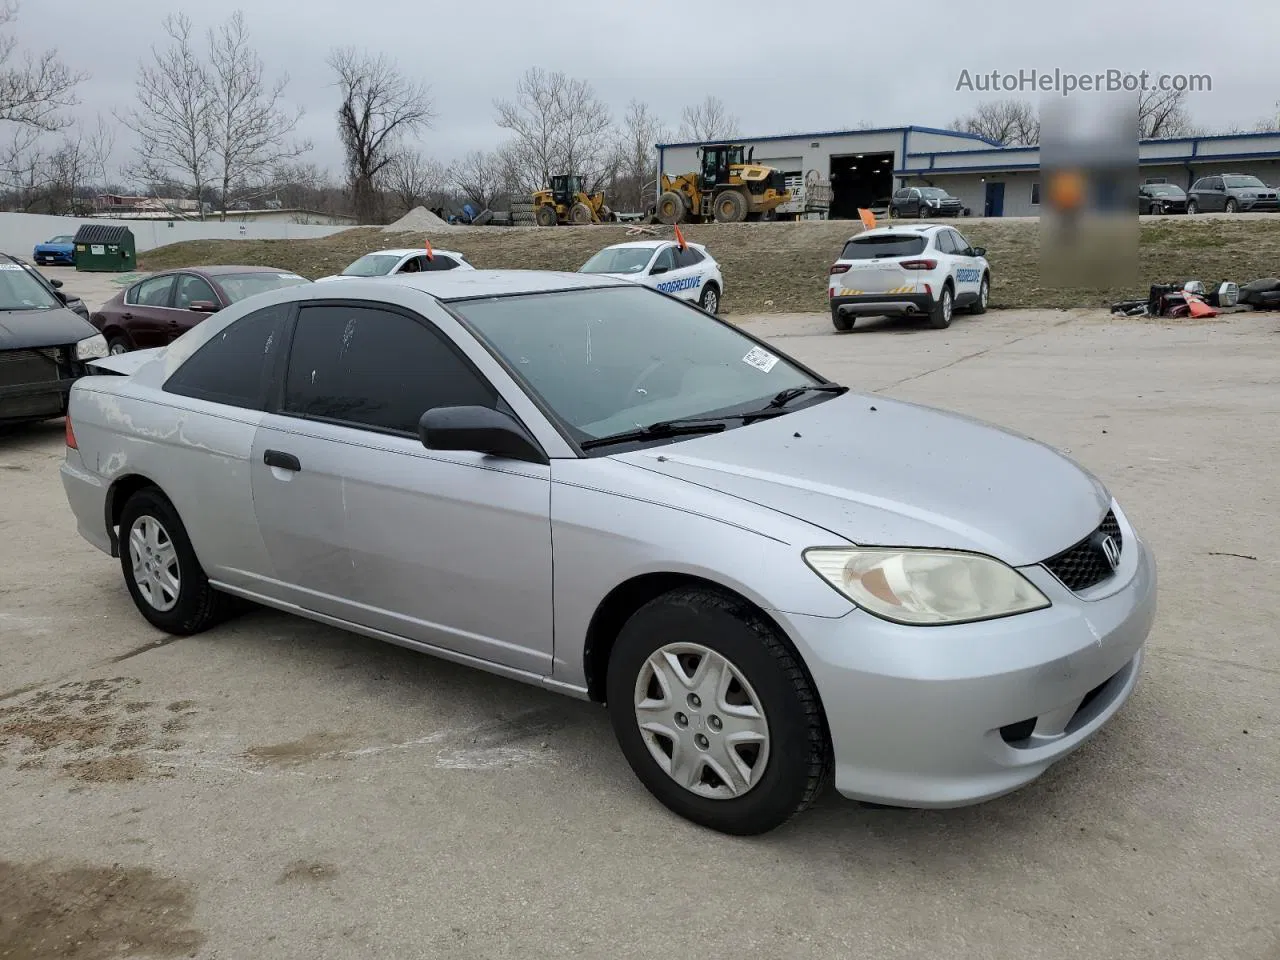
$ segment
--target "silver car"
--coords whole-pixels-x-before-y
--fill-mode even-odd
[[[1101,482],[1050,447],[963,417],[846,389],[701,309],[630,282],[586,275],[455,270],[412,277],[290,287],[218,312],[168,347],[95,361],[104,374],[80,379],[72,390],[63,483],[82,536],[119,560],[136,607],[158,629],[185,635],[210,628],[245,599],[606,705],[621,749],[641,782],[669,809],[710,828],[740,835],[767,832],[807,806],[832,774],[839,793],[863,801],[911,807],[955,807],[1002,795],[1032,780],[1107,724],[1134,690],[1156,604],[1156,569],[1147,548]]]

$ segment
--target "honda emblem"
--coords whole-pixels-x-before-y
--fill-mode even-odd
[[[1117,569],[1120,561],[1121,549],[1114,536],[1108,535],[1103,538],[1101,542],[1102,551],[1109,565],[1113,571]]]

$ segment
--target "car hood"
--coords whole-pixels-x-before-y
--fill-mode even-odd
[[[97,330],[85,319],[69,309],[51,309],[47,310],[14,311],[0,312],[0,350],[53,346],[74,343],[97,334]]]
[[[879,397],[850,393],[771,420],[673,444],[617,455],[614,459],[711,489],[803,520],[854,543],[967,550],[989,554],[1015,566],[1038,563],[1086,537],[1101,521],[1111,500],[1102,483],[1067,457],[1044,444],[964,416]]]
[[[50,243],[40,243],[35,245],[35,250],[40,250],[61,251],[74,249],[74,244]]]

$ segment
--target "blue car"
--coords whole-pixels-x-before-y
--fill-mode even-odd
[[[75,265],[73,235],[61,235],[39,244],[34,247],[33,258],[38,265],[58,264]]]

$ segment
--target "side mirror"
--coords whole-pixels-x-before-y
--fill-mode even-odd
[[[206,313],[210,313],[217,312],[220,308],[217,304],[211,301],[193,301],[189,304],[188,309],[193,312]]]
[[[986,248],[981,246],[972,248],[972,255],[978,257],[985,257],[987,252]]]
[[[669,271],[668,267],[661,265],[655,265],[650,271],[650,275],[656,275],[665,273]]]
[[[432,408],[423,414],[419,422],[419,437],[426,449],[474,452],[493,456],[544,464],[550,462],[532,436],[512,417],[498,410],[479,406],[451,406]]]
[[[50,285],[56,289],[60,289],[63,285],[63,281],[55,278],[50,280]]]
[[[69,303],[69,295],[61,291],[55,290],[55,296],[65,305]]]

